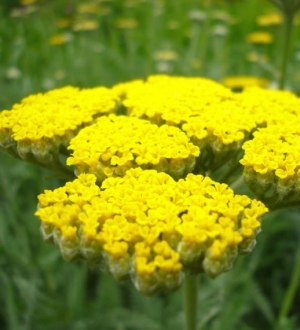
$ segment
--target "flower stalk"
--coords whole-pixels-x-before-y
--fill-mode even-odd
[[[197,328],[197,308],[198,292],[198,288],[199,276],[195,275],[186,274],[183,288],[184,292],[184,301],[185,323],[185,330],[196,330]]]

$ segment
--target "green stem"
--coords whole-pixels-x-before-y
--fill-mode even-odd
[[[283,14],[284,12],[285,24],[285,32],[283,50],[281,65],[280,75],[279,86],[280,90],[285,88],[286,79],[287,75],[287,70],[288,60],[290,52],[291,46],[291,39],[293,28],[294,13],[284,9]]]
[[[192,275],[186,274],[185,278],[184,287],[183,286],[184,292],[184,299],[185,321],[185,330],[196,330],[197,326],[197,311],[198,285],[199,277],[196,275]]]
[[[297,248],[295,262],[293,270],[292,277],[285,295],[281,308],[279,315],[278,324],[279,325],[284,318],[288,315],[291,307],[300,282],[300,243]]]

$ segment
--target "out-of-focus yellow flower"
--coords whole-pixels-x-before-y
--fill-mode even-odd
[[[98,21],[89,19],[91,20],[85,19],[87,20],[79,20],[73,24],[72,28],[74,32],[83,31],[89,31],[93,30],[98,29],[99,25]]]
[[[269,81],[266,79],[253,76],[231,76],[223,78],[222,82],[225,86],[234,90],[237,89],[241,90],[247,87],[259,86],[260,87],[265,87],[268,85]]]
[[[59,45],[70,42],[72,39],[73,41],[73,35],[70,33],[58,33],[60,34],[56,34],[50,37],[49,42],[50,45]]]
[[[123,19],[118,19],[116,22],[116,27],[122,29],[133,29],[137,27],[138,25],[138,21],[136,19],[130,18],[121,18]]]
[[[41,220],[41,231],[45,240],[52,242],[59,247],[64,258],[69,261],[85,259],[92,268],[99,267],[106,270],[119,280],[130,280],[141,293],[150,296],[160,291],[171,291],[177,289],[182,283],[185,272],[204,273],[213,278],[223,272],[228,271],[239,254],[251,252],[256,242],[256,236],[260,231],[260,219],[268,210],[262,203],[243,195],[236,195],[227,185],[214,182],[210,178],[191,174],[177,182],[165,173],[159,173],[154,170],[144,170],[138,168],[129,170],[123,178],[118,177],[105,179],[100,189],[95,183],[96,177],[91,174],[81,174],[79,178],[53,191],[48,190],[39,196],[39,205],[36,214]]]
[[[247,35],[247,40],[249,43],[260,44],[269,44],[273,42],[273,36],[271,33],[262,31],[256,31],[258,32],[254,32]]]
[[[282,24],[283,20],[283,18],[281,14],[279,13],[269,13],[271,14],[262,15],[257,17],[257,24],[261,26],[279,25]]]

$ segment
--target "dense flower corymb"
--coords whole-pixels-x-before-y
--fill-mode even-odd
[[[254,139],[246,142],[243,146],[245,154],[240,162],[244,165],[244,177],[246,182],[249,186],[258,196],[262,196],[268,192],[270,198],[277,202],[283,199],[286,201],[291,201],[295,199],[299,200],[300,192],[300,136],[299,121],[294,120],[293,122],[286,122],[282,121],[280,125],[271,125],[266,128],[261,129],[254,133]]]
[[[239,102],[236,95],[222,85],[208,79],[200,78],[188,78],[159,75],[151,76],[144,82],[140,80],[116,85],[114,89],[120,97],[128,115],[146,119],[159,125],[164,124],[177,126],[185,132],[194,144],[200,147],[201,151],[198,171],[203,172],[213,170],[224,164],[230,156],[234,159],[234,154],[238,153],[242,144],[256,127],[256,123],[249,112],[241,112]]]
[[[227,185],[213,182],[210,178],[191,174],[177,182],[168,175],[154,170],[144,170],[138,168],[127,171],[124,177],[112,177],[105,180],[100,187],[95,184],[97,178],[92,174],[81,174],[79,178],[53,191],[47,191],[39,197],[39,208],[36,214],[41,220],[41,227],[44,238],[53,242],[60,247],[63,257],[68,260],[86,259],[91,267],[100,267],[106,270],[119,280],[131,279],[138,290],[147,295],[151,295],[159,291],[172,291],[181,285],[185,272],[197,273],[204,272],[212,277],[230,269],[238,254],[251,251],[255,243],[256,234],[260,231],[260,218],[268,210],[262,203],[241,195],[235,195]]]
[[[92,122],[95,117],[115,111],[118,100],[116,93],[109,89],[104,87],[100,87],[80,90],[74,87],[65,87],[42,94],[31,95],[25,98],[20,103],[15,105],[10,111],[2,111],[0,114],[0,148],[9,152],[12,152],[26,160],[33,156],[39,163],[50,163],[53,157],[57,156],[58,150],[61,146],[67,146],[71,138],[77,133],[79,129]]]
[[[81,130],[79,134],[71,140],[69,149],[73,150],[72,156],[68,158],[67,165],[74,165],[77,173],[92,173],[96,175],[99,181],[103,181],[106,177],[117,176],[123,176],[128,169],[138,167],[155,169],[161,172],[165,172],[177,179],[182,177],[193,170],[195,166],[195,159],[200,152],[198,147],[189,142],[188,138],[179,128],[166,125],[158,126],[145,120],[124,116],[120,116],[111,115],[99,118],[96,123]]]

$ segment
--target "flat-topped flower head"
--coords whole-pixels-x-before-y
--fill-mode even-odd
[[[37,94],[26,97],[20,103],[13,106],[12,110],[8,111],[2,111],[0,114],[0,147],[8,152],[12,151],[25,160],[31,157],[42,163],[49,163],[53,157],[57,157],[58,149],[62,146],[67,146],[71,138],[77,133],[79,129],[92,122],[94,118],[114,111],[118,100],[116,93],[109,89],[104,87],[99,87],[88,89],[80,89],[73,87],[64,87],[47,92],[43,94]]]
[[[278,125],[272,125],[261,129],[254,133],[254,139],[246,142],[243,146],[245,154],[240,162],[244,167],[244,179],[251,189],[259,196],[266,196],[273,202],[282,203],[300,200],[300,122],[299,119],[291,122],[283,121]]]
[[[236,195],[227,185],[214,182],[208,177],[190,174],[184,179],[177,181],[165,173],[160,173],[154,170],[144,170],[137,168],[127,171],[124,177],[112,177],[105,180],[100,188],[95,183],[97,178],[92,174],[81,174],[74,182],[68,182],[65,186],[52,191],[47,191],[39,197],[39,207],[36,214],[41,220],[41,227],[44,238],[58,245],[64,258],[70,261],[84,258],[91,267],[100,267],[110,273],[118,280],[131,280],[137,289],[147,296],[160,291],[172,291],[181,285],[185,272],[196,273],[203,272],[212,277],[230,269],[234,261],[239,254],[251,251],[255,244],[256,235],[260,230],[260,218],[268,210],[262,203],[242,195]]]
[[[197,161],[197,169],[202,172],[213,170],[223,165],[231,157],[240,151],[241,144],[247,139],[249,135],[256,127],[256,122],[252,119],[252,114],[242,111],[236,100],[237,95],[221,85],[208,79],[200,78],[188,78],[159,75],[149,77],[147,81],[136,80],[131,83],[119,84],[113,88],[120,96],[129,116],[144,118],[161,125],[162,124],[174,125],[180,128],[186,133],[193,143],[199,146],[201,150],[201,154]]]
[[[241,108],[241,113],[248,113],[256,123],[257,127],[266,126],[272,124],[280,125],[284,121],[294,121],[300,114],[300,98],[291,92],[289,91],[273,90],[269,90],[257,87],[247,87],[242,93],[236,94],[236,105]]]
[[[209,79],[203,78],[192,78],[163,75],[156,75],[148,77],[147,81],[136,80],[129,82],[116,85],[113,89],[117,91],[123,98],[123,104],[127,110],[128,115],[141,118],[148,119],[156,123],[179,124],[183,123],[188,116],[199,114],[204,106],[209,105],[213,105],[227,99],[231,99],[233,95],[230,90],[219,84]]]
[[[125,116],[119,116],[112,115],[99,118],[96,123],[81,130],[79,134],[71,140],[69,148],[73,151],[72,156],[68,158],[67,165],[74,165],[77,174],[84,173],[92,173],[96,175],[99,182],[103,181],[105,178],[113,176],[124,176],[126,171],[131,168],[140,167],[147,169],[155,169],[161,172],[165,172],[177,179],[182,177],[193,170],[195,165],[195,158],[199,155],[200,151],[198,147],[192,144],[189,139],[179,128],[166,125],[158,126],[142,119]]]

